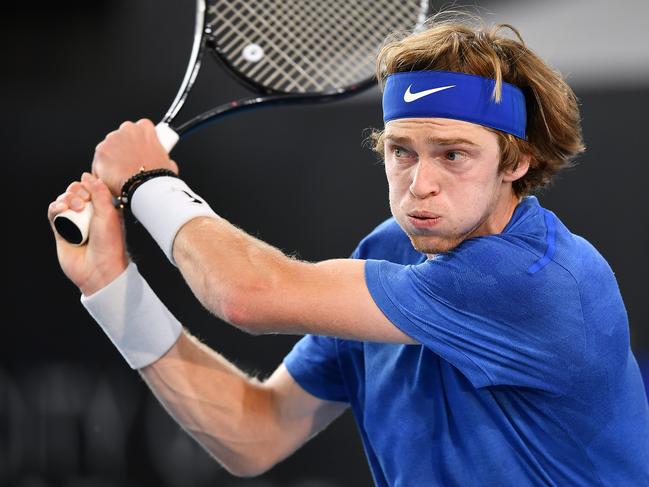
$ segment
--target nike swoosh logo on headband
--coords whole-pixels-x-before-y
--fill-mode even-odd
[[[428,95],[448,89],[455,87],[457,85],[452,85],[434,88],[414,93],[410,92],[412,85],[410,85],[404,94],[403,98],[406,103],[410,103]]]

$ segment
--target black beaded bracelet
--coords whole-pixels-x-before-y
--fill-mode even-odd
[[[147,170],[142,170],[129,178],[123,185],[121,189],[121,193],[118,199],[119,201],[119,207],[123,209],[128,208],[134,192],[140,185],[149,180],[160,176],[178,177],[178,175],[169,169],[159,168],[160,169]]]

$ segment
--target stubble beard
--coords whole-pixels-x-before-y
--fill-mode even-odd
[[[462,242],[475,236],[485,219],[481,219],[473,228],[465,232],[457,233],[453,233],[449,235],[438,236],[426,235],[419,235],[406,232],[413,246],[416,250],[429,256],[448,252],[459,246]]]
[[[414,248],[418,251],[429,256],[448,252],[454,249],[470,236],[468,234],[444,237],[436,237],[416,235],[409,234],[410,241]]]

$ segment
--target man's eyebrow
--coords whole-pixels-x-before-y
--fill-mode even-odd
[[[389,134],[385,134],[384,139],[386,141],[393,142],[391,143],[398,144],[402,144],[406,145],[408,144],[412,144],[412,140],[410,137],[404,136],[400,136]]]
[[[450,146],[451,145],[466,145],[478,147],[480,145],[470,140],[463,138],[451,138],[431,137],[427,137],[425,141],[428,145]],[[412,138],[405,136],[401,136],[394,134],[388,134],[385,135],[385,140],[395,144],[402,144],[411,145],[413,142]]]
[[[436,138],[430,137],[426,139],[426,143],[429,144],[446,146],[447,145],[462,145],[477,146],[479,145],[470,140],[462,138]]]

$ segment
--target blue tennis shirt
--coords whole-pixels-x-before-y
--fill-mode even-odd
[[[403,345],[352,341],[329,337],[307,336],[299,341],[283,361],[292,376],[306,391],[322,399],[349,403],[357,422],[376,486],[649,486],[649,409],[639,368],[630,348],[628,318],[614,275],[605,260],[587,241],[571,233],[552,212],[542,208],[534,196],[522,200],[502,234],[469,239],[452,251],[430,259],[415,250],[394,219],[387,220],[364,238],[352,255],[366,261],[366,283],[375,302],[392,323],[421,344]]]

